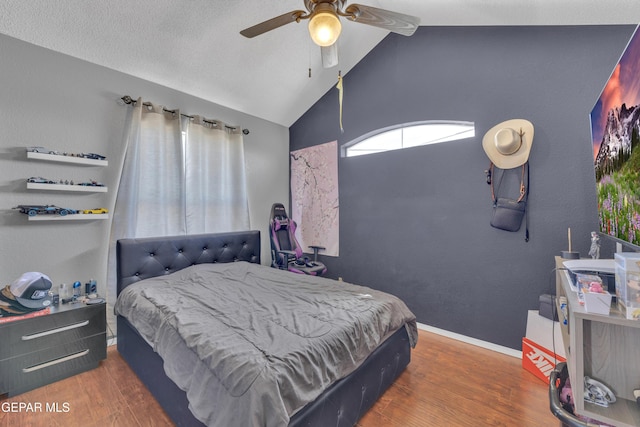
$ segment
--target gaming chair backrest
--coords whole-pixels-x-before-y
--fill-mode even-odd
[[[272,205],[270,225],[271,231],[271,239],[272,249],[277,251],[282,250],[293,251],[296,253],[296,257],[302,257],[302,251],[299,247],[294,234],[296,226],[294,221],[288,218],[285,208],[281,203],[276,203]]]

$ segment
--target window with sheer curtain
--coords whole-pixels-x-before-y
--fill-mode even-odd
[[[130,109],[125,136],[126,152],[117,194],[111,230],[108,282],[108,300],[115,303],[115,242],[122,238],[179,235],[246,230],[250,228],[246,184],[243,141],[241,129],[228,126],[219,121],[181,115],[179,111],[167,109],[138,99]]]

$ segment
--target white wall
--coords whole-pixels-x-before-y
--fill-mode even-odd
[[[277,201],[288,203],[288,167],[289,136],[286,128],[150,82],[0,35],[0,286],[8,284],[27,271],[40,271],[50,276],[55,286],[79,280],[83,283],[92,278],[97,279],[99,293],[105,295],[108,241],[111,220],[34,222],[11,208],[19,204],[53,204],[74,209],[106,207],[113,211],[119,169],[123,159],[123,130],[128,107],[116,103],[123,94],[137,97],[191,114],[197,114],[249,129],[251,134],[244,136],[248,176],[251,228],[262,231],[262,263],[269,264],[268,218],[271,205]],[[27,159],[25,146],[41,145],[58,151],[99,153],[108,156],[109,167],[68,165]],[[26,177],[41,176],[52,179],[99,180],[109,187],[109,193],[80,193],[26,190]]]

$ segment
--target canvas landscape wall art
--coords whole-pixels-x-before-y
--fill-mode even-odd
[[[591,120],[594,167],[597,190],[600,231],[619,240],[640,246],[640,151],[638,147],[640,143],[640,33],[637,27],[618,63],[614,69],[590,115]]]

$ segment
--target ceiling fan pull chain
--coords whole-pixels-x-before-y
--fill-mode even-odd
[[[311,56],[311,44],[309,43],[307,44],[308,54],[308,78],[310,79],[312,76],[312,72],[311,61],[312,63]]]
[[[341,132],[344,132],[342,120],[342,115],[343,93],[343,83],[341,73],[339,70],[338,75],[338,82],[336,86],[339,92],[339,118],[340,128]]]

